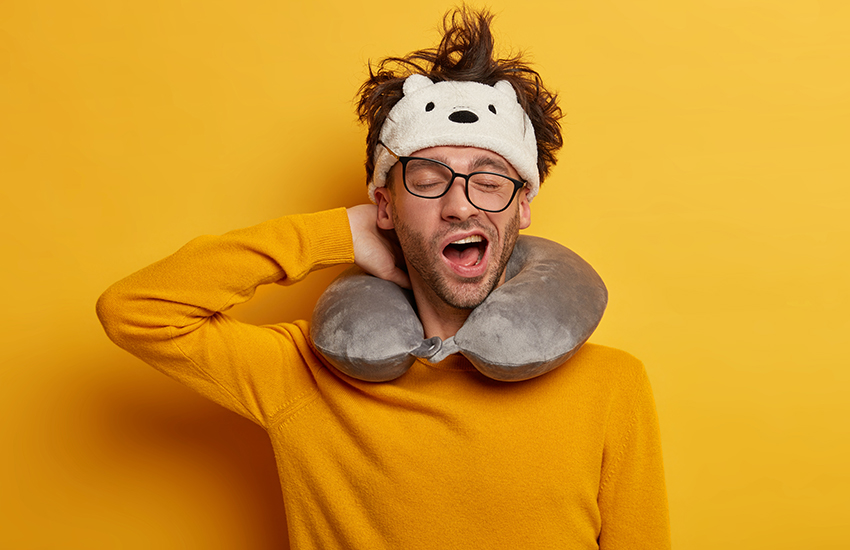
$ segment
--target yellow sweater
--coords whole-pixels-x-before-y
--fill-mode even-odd
[[[640,362],[624,352],[587,343],[568,363],[543,376],[523,382],[501,383],[482,376],[462,356],[452,356],[436,366],[417,361],[403,377],[388,383],[367,383],[347,377],[325,363],[309,343],[309,323],[303,321],[266,326],[243,324],[222,313],[235,304],[248,300],[261,283],[295,283],[315,269],[354,261],[347,217],[343,209],[279,219],[217,237],[196,238],[178,252],[113,285],[98,301],[98,313],[110,338],[133,354],[220,404],[262,425],[269,433],[277,461],[293,549],[618,549],[662,549],[670,547],[666,498],[656,414],[648,379]]]

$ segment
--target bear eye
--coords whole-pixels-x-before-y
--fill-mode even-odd
[[[428,102],[425,107],[425,111],[428,112],[434,109],[435,107],[435,106],[433,102]]]
[[[497,114],[497,113],[496,109],[494,105],[490,104],[488,107],[488,108],[493,114]]]

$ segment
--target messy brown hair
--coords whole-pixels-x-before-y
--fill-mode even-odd
[[[369,78],[361,87],[356,111],[360,121],[368,126],[365,169],[368,181],[372,178],[374,167],[374,152],[379,140],[380,132],[389,112],[402,97],[404,80],[413,73],[425,75],[433,81],[473,81],[493,86],[500,80],[509,81],[517,93],[519,103],[529,117],[535,131],[538,153],[537,165],[541,183],[557,160],[555,154],[563,144],[559,120],[563,115],[557,103],[557,94],[544,88],[540,75],[523,60],[521,53],[513,57],[494,59],[494,40],[490,30],[493,15],[486,9],[477,11],[464,6],[447,12],[443,18],[442,31],[443,37],[438,47],[415,51],[403,57],[387,57],[375,65],[369,64]]]

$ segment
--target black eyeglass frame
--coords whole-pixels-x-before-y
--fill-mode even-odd
[[[477,209],[487,212],[496,213],[506,210],[512,203],[518,191],[526,186],[526,181],[515,179],[500,173],[481,171],[464,174],[455,172],[450,166],[438,160],[421,157],[400,156],[396,154],[387,146],[380,142],[378,143],[402,164],[403,178],[403,184],[406,190],[412,195],[420,198],[431,199],[438,199],[448,193],[452,186],[455,180],[459,177],[465,179],[464,190],[467,201]],[[443,166],[449,170],[452,176],[443,192],[435,196],[425,196],[414,193],[408,186],[406,182],[406,172],[407,164],[412,160],[422,160],[432,162]],[[508,202],[502,209],[494,210],[480,207],[473,202],[469,195],[469,181],[472,176],[482,174],[499,176],[510,181],[514,184],[514,189]]]

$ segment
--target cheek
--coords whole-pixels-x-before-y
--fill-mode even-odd
[[[500,240],[503,244],[512,238],[512,234],[517,232],[522,226],[522,212],[518,209],[503,212],[498,214],[498,218],[491,218],[491,222],[498,231]]]
[[[402,226],[409,235],[415,235],[415,238],[425,240],[430,233],[431,229],[423,218],[421,209],[416,208],[411,205],[398,205],[394,212],[396,227]]]

